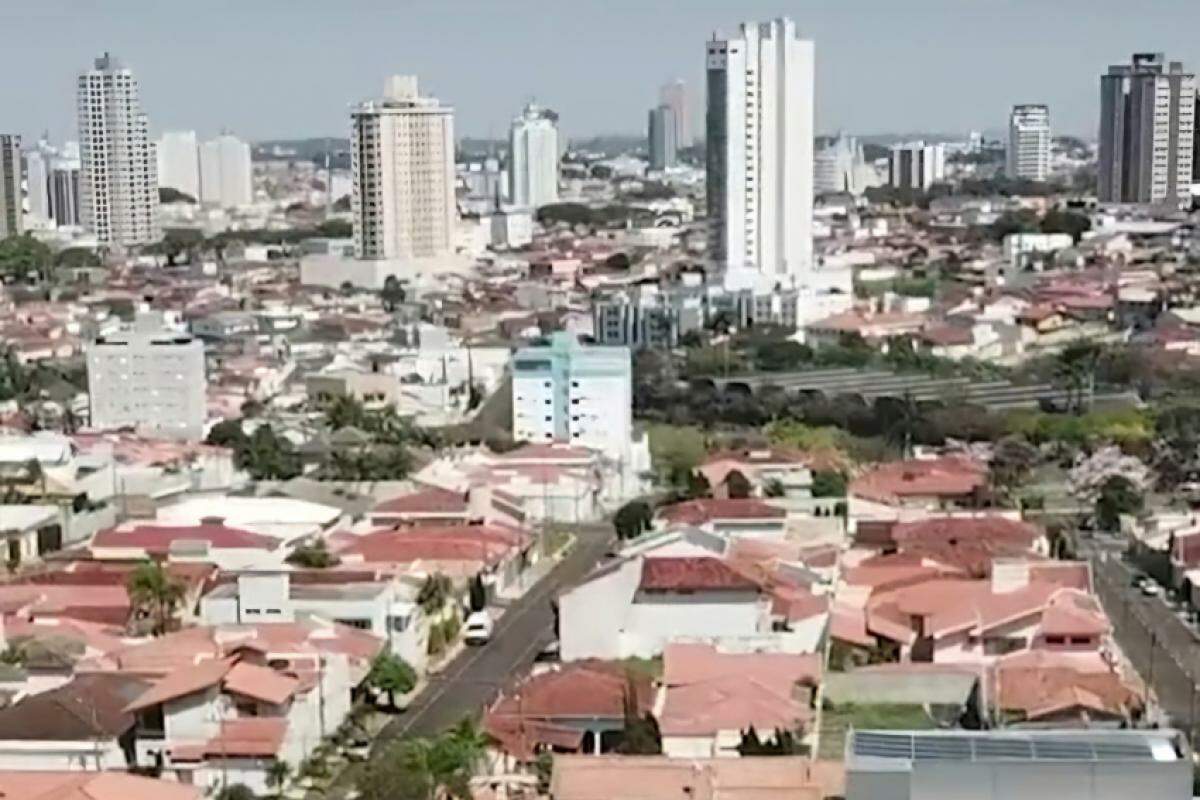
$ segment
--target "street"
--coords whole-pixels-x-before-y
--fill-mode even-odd
[[[481,710],[500,689],[526,673],[538,651],[552,639],[553,614],[551,602],[562,589],[572,586],[591,571],[604,555],[612,534],[611,524],[603,523],[576,527],[577,542],[562,562],[507,609],[498,622],[491,641],[482,647],[467,647],[429,683],[404,712],[381,731],[373,747],[373,754],[392,740],[406,736],[428,736],[449,728],[465,717]]]

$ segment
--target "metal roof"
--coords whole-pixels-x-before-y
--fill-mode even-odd
[[[846,753],[852,758],[915,761],[971,761],[978,762],[1004,760],[1097,762],[1174,761],[1186,757],[1174,744],[1181,734],[1168,730],[1148,731],[1108,731],[1068,732],[1064,731],[912,732],[852,731]]]

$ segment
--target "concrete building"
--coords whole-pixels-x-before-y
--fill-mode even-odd
[[[707,120],[707,196],[709,227],[709,258],[726,270],[726,283],[741,288],[764,280],[773,283],[785,280],[802,283],[813,266],[812,247],[814,53],[813,42],[798,38],[794,23],[785,17],[763,24],[743,24],[737,37],[726,40],[714,39],[706,44],[708,97]]]
[[[534,209],[558,202],[558,188],[560,145],[557,113],[531,103],[513,121],[510,129],[509,152],[509,198],[512,205]]]
[[[847,192],[857,195],[862,193],[872,182],[867,180],[864,173],[866,166],[861,144],[856,138],[839,134],[824,147],[817,151],[814,158],[814,190],[816,194],[838,193]]]
[[[80,183],[81,165],[78,147],[64,149],[63,154],[50,160],[49,183],[48,191],[50,216],[58,227],[73,227],[81,225]]]
[[[664,170],[675,166],[677,158],[678,138],[678,128],[674,110],[669,105],[660,105],[649,112],[647,134],[650,170]]]
[[[50,183],[50,160],[53,156],[53,152],[44,141],[39,141],[35,149],[27,151],[24,155],[25,185],[25,210],[32,217],[42,220],[52,220],[49,189]]]
[[[251,150],[247,143],[230,134],[224,134],[203,143],[199,150],[199,166],[200,182],[198,199],[203,203],[228,208],[233,208],[248,205],[253,201]]]
[[[149,243],[159,239],[157,163],[148,136],[148,123],[140,103],[137,81],[132,72],[107,53],[95,60],[93,68],[80,74],[78,81],[78,112],[81,163],[80,192],[82,222],[102,246],[125,247]]]
[[[1185,735],[1171,729],[1107,731],[889,731],[853,730],[846,736],[846,800],[948,800],[967,797],[983,799],[1055,797],[1061,800],[1113,800],[1132,797],[1183,798],[1191,797],[1192,755]]]
[[[442,105],[434,98],[420,97],[416,76],[394,76],[387,81],[383,99],[363,103],[352,112],[351,153],[353,182],[352,209],[356,257],[362,260],[408,262],[445,256],[453,251],[456,220],[453,109]]]
[[[921,140],[908,143],[892,146],[889,159],[889,185],[896,188],[904,188],[923,191],[927,190],[935,183],[945,179],[945,148],[941,143],[928,144]]]
[[[678,147],[682,148],[691,147],[695,141],[695,132],[691,99],[687,84],[681,78],[663,85],[660,89],[659,96],[659,103],[668,107],[672,110],[675,127],[675,137]]]
[[[22,161],[21,154],[21,137],[13,134],[0,134],[0,239],[21,234],[23,227]]]
[[[513,357],[513,435],[515,439],[539,444],[555,441],[597,449],[614,459],[622,458],[629,448],[632,435],[632,361],[630,349],[623,347],[583,345],[571,334],[561,332],[553,335],[547,343],[519,349]]]
[[[1051,145],[1051,130],[1048,106],[1036,104],[1023,104],[1014,106],[1009,119],[1009,130],[1006,154],[1006,175],[1011,178],[1020,178],[1043,182],[1049,177]]]
[[[165,329],[160,316],[153,314],[138,315],[132,329],[101,337],[85,346],[91,425],[95,429],[135,428],[172,438],[201,439],[206,415],[206,380],[203,342],[191,335]]]
[[[175,131],[164,133],[157,142],[156,150],[159,182],[160,187],[174,189],[198,201],[200,197],[200,166],[197,136],[194,131]]]
[[[1181,62],[1166,62],[1162,53],[1134,53],[1130,64],[1112,65],[1101,79],[1101,116],[1099,130],[1098,198],[1102,202],[1125,203],[1160,203],[1175,204],[1189,198],[1192,179],[1196,82],[1194,73],[1186,72]]]

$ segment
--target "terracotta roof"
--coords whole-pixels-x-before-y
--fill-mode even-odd
[[[938,517],[898,524],[892,531],[893,539],[902,552],[913,554],[960,569],[975,577],[988,575],[994,558],[1028,555],[1032,550],[1035,542],[1044,535],[1035,525],[995,516],[982,517]]]
[[[1083,672],[1067,667],[1015,667],[1001,666],[994,670],[993,688],[999,707],[1007,711],[1018,711],[1031,721],[1075,708],[1118,718],[1126,716],[1130,710],[1143,704],[1139,695],[1114,672]]]
[[[713,557],[649,557],[643,559],[639,590],[655,592],[721,591],[757,591],[759,586],[730,567],[720,559]]]
[[[804,451],[786,448],[772,447],[748,448],[716,451],[708,455],[703,462],[705,466],[727,461],[737,464],[760,466],[783,464],[803,466],[807,464],[810,457]]]
[[[943,457],[938,459],[901,461],[881,465],[852,481],[848,490],[851,495],[884,503],[893,503],[907,497],[964,498],[987,485],[987,472],[984,466],[970,459],[959,457]]]
[[[272,704],[281,704],[293,696],[299,685],[298,679],[273,669],[244,662],[240,662],[231,669],[224,679],[224,688],[228,691]]]
[[[436,526],[424,525],[398,530],[383,530],[344,540],[344,544],[336,550],[341,555],[360,556],[364,562],[379,563],[407,564],[418,561],[458,561],[481,562],[489,565],[498,563],[515,550],[523,547],[533,538],[523,530],[497,524]]]
[[[168,553],[174,541],[205,541],[214,549],[256,549],[273,550],[279,543],[278,539],[241,529],[228,527],[222,524],[203,523],[199,525],[175,526],[140,525],[127,530],[111,529],[100,531],[93,537],[91,548],[134,548],[144,550],[148,553],[163,554]]]
[[[7,800],[199,800],[202,796],[201,788],[172,781],[162,780],[117,772],[0,771],[0,795]]]
[[[371,514],[446,514],[465,513],[468,509],[467,497],[462,493],[451,491],[437,487],[430,487],[414,493],[391,498],[376,505],[372,510]]]
[[[704,498],[684,502],[660,508],[656,514],[671,524],[681,524],[698,525],[714,520],[758,520],[765,519],[782,521],[788,515],[784,509],[753,498],[727,499]]]
[[[559,800],[612,800],[616,798],[635,798],[641,800],[820,800],[824,795],[819,776],[809,758],[802,756],[772,756],[701,759],[674,759],[663,756],[561,755],[555,758],[549,795]]]
[[[135,711],[153,706],[218,685],[234,665],[234,659],[216,658],[202,661],[189,668],[178,669],[155,683],[145,692],[125,707],[126,711]]]
[[[269,758],[278,754],[287,730],[287,717],[244,717],[221,722],[219,735],[200,743],[174,743],[170,746],[171,758],[176,761],[201,761],[207,758],[246,757]]]

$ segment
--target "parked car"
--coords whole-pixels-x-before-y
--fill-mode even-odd
[[[489,641],[493,632],[494,624],[486,609],[472,613],[467,617],[464,628],[464,642],[469,645],[483,645]]]
[[[1149,597],[1162,596],[1163,590],[1159,584],[1152,580],[1146,580],[1141,586],[1141,591],[1144,596]]]

